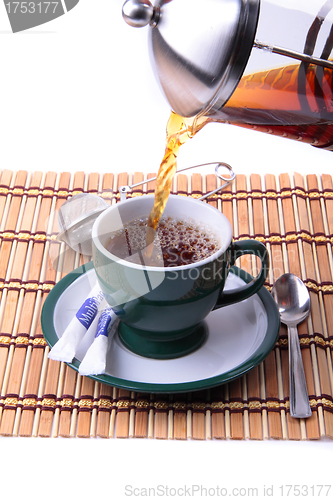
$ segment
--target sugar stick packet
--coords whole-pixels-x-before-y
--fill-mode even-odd
[[[71,362],[75,355],[76,349],[89,328],[95,320],[98,310],[103,308],[107,305],[103,293],[97,283],[91,291],[65,330],[63,334],[50,351],[48,357],[53,360],[67,362]]]
[[[117,315],[112,308],[107,308],[99,315],[97,329],[94,340],[88,349],[79,367],[79,373],[82,375],[96,375],[105,373],[106,363],[106,358],[108,349],[109,339],[112,330],[114,331],[118,321]]]

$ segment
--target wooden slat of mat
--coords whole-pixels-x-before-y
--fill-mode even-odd
[[[41,411],[36,424],[37,430],[37,434],[42,437],[47,437],[51,436],[53,425],[53,436],[60,435],[65,437],[69,437],[70,433],[71,418],[73,410],[73,406],[74,390],[76,378],[76,372],[68,367],[66,368],[59,362],[51,360],[47,360],[47,364],[44,385],[41,389]],[[63,271],[64,267],[68,267],[68,271],[72,270],[74,266],[74,252],[66,249],[63,267],[60,260],[55,262],[50,260],[47,272],[46,279],[50,281],[58,281],[65,274]],[[84,175],[81,171],[74,175],[72,186],[69,182],[70,188],[74,191],[82,191],[84,184]],[[55,256],[60,257],[59,252],[64,250],[64,246],[60,247],[54,242],[53,247],[57,245],[57,251]],[[58,210],[65,199],[57,199],[56,211]],[[57,232],[57,221],[55,218],[54,223],[53,232]],[[61,408],[56,408],[57,400],[60,402]],[[50,258],[54,257],[53,252],[50,252]],[[61,267],[55,268],[57,262]],[[68,179],[63,181],[67,186]],[[56,419],[53,418],[56,414]]]
[[[206,184],[205,194],[216,189],[217,187],[216,177],[215,174],[207,174],[209,175],[205,176]],[[207,202],[211,205],[216,208],[218,208],[218,205],[219,193],[215,193],[217,194],[210,196],[207,198]]]
[[[148,426],[149,416],[150,398],[148,394],[140,393],[136,393],[135,408],[135,418],[134,437],[139,438],[146,438],[148,435]]]
[[[297,230],[302,236],[299,244],[302,269],[302,278],[308,284],[315,283],[317,279],[313,249],[314,250],[311,239],[306,236],[310,235],[310,225],[309,216],[307,208],[307,202],[302,193],[305,187],[304,180],[299,174],[295,174],[294,184],[296,188],[301,193],[294,197],[294,203],[297,205],[299,218],[297,225]],[[320,387],[317,355],[315,346],[310,344],[310,351],[306,351],[303,357],[304,367],[311,399],[311,391],[315,401],[319,396],[321,391]],[[321,330],[322,326],[320,317],[318,296],[309,288],[311,303],[311,312],[308,320],[300,325],[298,329],[300,334],[306,339],[308,337],[313,338],[313,331],[318,328]],[[317,409],[318,429],[313,430],[308,427],[313,426],[313,418],[305,420],[309,438],[318,438],[323,431],[324,427],[322,408],[314,407],[313,410]],[[305,351],[303,347],[302,354]]]
[[[11,182],[13,177],[13,172],[9,170],[3,170],[0,174],[0,220],[2,220],[3,215],[9,191],[11,186]]]
[[[76,433],[77,437],[90,437],[90,434],[95,435],[96,430],[95,427],[95,417],[96,411],[93,407],[94,405],[94,400],[97,390],[98,390],[97,383],[87,377],[80,377],[81,383],[78,405],[78,412]],[[98,173],[90,173],[87,184],[87,192],[95,194],[99,193],[100,183],[100,177]]]
[[[305,278],[302,274],[302,246],[300,242],[295,239],[297,233],[297,229],[299,217],[298,208],[291,195],[291,185],[289,176],[285,174],[280,176],[281,190],[283,194],[282,202],[284,225],[285,226],[287,254],[286,270],[295,274],[301,278]],[[289,401],[289,361],[288,352],[287,329],[285,328],[282,333],[281,338],[281,353],[283,370],[284,388],[286,397],[286,401]],[[289,439],[305,439],[304,421],[290,417],[289,410],[287,414],[287,419]],[[309,394],[314,394],[314,388],[310,349],[302,349],[302,357],[306,375]],[[319,430],[317,414],[314,414],[311,420],[307,419],[306,425],[308,429],[308,433],[314,437],[318,436]],[[307,323],[301,324],[298,329],[300,335],[303,331],[305,335],[307,330]]]
[[[189,194],[193,197],[196,198],[201,197],[203,194],[203,188],[202,184],[203,180],[202,175],[198,173],[195,173],[190,177],[191,187]]]
[[[243,238],[253,237],[260,238],[264,238],[265,229],[264,226],[264,216],[261,185],[261,180],[260,176],[252,176],[248,179],[241,177],[237,182],[237,194],[241,193],[246,196],[237,202],[237,215],[238,237]],[[245,436],[251,439],[263,439],[263,428],[265,420],[263,420],[263,412],[261,402],[261,389],[262,384],[260,374],[262,371],[259,366],[249,372],[243,380],[244,401],[246,401],[246,407],[244,411],[244,430]],[[248,272],[254,275],[258,274],[260,267],[260,263],[255,259],[247,257],[248,258],[243,260],[242,266]],[[252,199],[251,192],[256,190],[260,197]],[[240,386],[239,391],[242,391]]]
[[[332,200],[333,184],[332,177],[329,175],[323,175],[321,180],[322,184],[322,188],[326,196],[321,199],[323,216],[325,220],[325,224],[326,234],[330,241],[333,236],[333,198]],[[331,363],[333,362],[333,349],[331,349],[333,337],[333,316],[332,295],[327,293],[328,294],[324,294],[324,299],[326,320],[327,336],[327,342],[329,342],[329,346]],[[333,258],[331,245],[328,242],[328,250],[330,262],[331,272],[333,275]],[[331,385],[333,388],[333,373],[331,373]],[[328,284],[328,289],[332,285]]]
[[[156,180],[152,180],[154,181],[149,181],[146,186],[146,190],[147,194],[154,194],[156,185]],[[152,179],[157,176],[156,175],[155,173],[150,173],[147,176],[147,180]]]
[[[118,438],[129,438],[130,413],[131,399],[131,395],[130,391],[119,389],[116,392],[116,400],[114,403],[117,409],[116,412],[116,419],[115,436]],[[117,185],[117,193],[119,193],[119,187],[123,185],[127,185],[131,184],[131,177],[125,172],[118,174]],[[119,200],[118,194],[116,199]]]
[[[113,431],[110,427],[111,421],[112,408],[113,395],[114,389],[110,386],[104,384],[100,384],[97,404],[98,406],[96,428],[96,437],[109,438]],[[106,173],[103,177],[100,195],[110,204],[116,203],[115,190],[115,182],[116,180],[114,174],[110,173]]]
[[[265,382],[266,402],[268,415],[269,437],[275,439],[279,439],[283,438],[283,430],[281,418],[279,394],[278,365],[278,360],[274,349],[264,361]],[[283,256],[281,244],[273,244],[272,236],[274,237],[280,235],[279,210],[277,200],[274,196],[277,191],[276,180],[273,174],[265,175],[265,187],[266,195],[271,193],[272,197],[268,196],[267,203],[267,208],[269,237],[269,241],[272,241],[269,247],[271,260],[271,273],[274,281],[283,271]]]
[[[249,426],[250,438],[259,440],[263,439],[263,427],[266,420],[267,413],[266,410],[261,410],[261,379],[260,374],[262,371],[259,366],[251,370],[247,375],[247,396],[249,407]],[[250,175],[250,189],[251,193],[256,193],[257,197],[252,198],[253,229],[253,233],[251,236],[264,240],[265,238],[265,226],[264,215],[263,196],[261,178],[259,175]],[[253,273],[256,274],[259,272],[255,262]]]
[[[311,241],[306,236],[311,234],[309,215],[307,204],[305,197],[297,194],[295,197],[295,203],[299,217],[296,228],[300,233],[305,235],[300,241],[300,251],[299,255],[302,267],[302,279],[309,283],[316,283],[317,278],[314,255],[314,247]],[[324,366],[318,366],[318,359],[317,354],[321,356],[317,351],[316,347],[312,344],[309,351],[302,348],[303,359],[306,377],[311,391],[311,377],[313,377],[314,387],[316,392],[315,396],[320,397],[322,389],[320,386],[320,372],[324,370]],[[298,330],[300,335],[313,337],[313,331],[322,331],[322,325],[319,307],[318,295],[312,291],[310,287],[311,311],[309,318],[299,326]],[[318,419],[319,429],[314,428],[313,418],[306,420],[306,425],[308,438],[317,439],[325,432],[324,427],[322,407],[318,407]],[[295,174],[294,177],[295,188],[302,192],[306,189],[303,177],[299,174]]]
[[[179,437],[182,433],[181,429],[186,428],[186,416],[177,414],[177,416],[170,410],[169,397],[163,397],[156,399],[153,396],[153,403],[151,411],[144,413],[141,411],[137,413],[136,418],[139,419],[144,419],[143,424],[144,426],[147,420],[148,431],[148,435],[151,434],[150,437],[155,437],[155,439],[166,439],[170,436],[170,432],[175,433]],[[179,174],[173,184],[173,193],[181,192],[182,194],[188,193],[188,183],[187,176],[183,174]],[[148,184],[147,189],[148,193],[153,191],[155,187],[155,181]],[[153,429],[149,429],[149,417],[153,415],[154,419],[154,424]],[[147,177],[153,177],[153,173]]]
[[[71,369],[66,369],[63,380],[59,379],[59,383],[57,387],[57,397],[61,399],[61,409],[66,411],[60,411],[58,431],[61,437],[72,437],[76,436],[78,416],[78,402],[80,394],[81,382],[81,376]],[[67,249],[65,255],[61,277],[82,263],[82,259],[77,260],[79,256],[72,250]],[[88,190],[88,186],[89,177],[86,176],[82,173],[76,173],[74,177],[74,189],[78,190],[83,189]],[[55,436],[55,430],[53,432]]]
[[[137,437],[147,437],[147,427],[145,424],[145,411],[140,415],[136,415],[135,408],[136,392],[128,393],[127,392],[123,394],[120,391],[120,405],[129,404],[128,408],[121,406],[119,411],[116,413],[117,419],[117,424],[116,433],[117,437],[135,437],[137,433]],[[136,184],[141,182],[144,180],[144,176],[142,172],[135,172],[132,176],[128,178],[124,175],[118,178],[118,191],[120,186],[127,183],[130,184]],[[132,189],[130,193],[126,196],[131,197],[135,197],[140,196],[147,192],[149,188],[148,187],[152,188],[152,183],[147,184],[142,184]],[[125,402],[122,398],[129,397],[129,400]],[[146,427],[146,432],[143,431]],[[140,417],[143,417],[141,421]]]
[[[207,391],[201,391],[192,396],[192,413],[191,417],[192,425],[192,431],[191,433],[192,439],[198,440],[202,440],[206,439],[207,430],[211,434],[210,426],[211,428],[211,418],[210,411],[207,411]],[[204,189],[202,174],[193,174],[189,179],[188,193],[193,196],[197,197],[202,195],[204,190],[206,194],[216,188],[216,179],[215,175],[209,176],[208,183],[206,178],[206,188]],[[181,418],[185,419],[185,413],[183,412],[178,414],[177,423],[181,428],[174,430],[179,439],[181,435],[180,429],[184,431],[185,427],[182,423]],[[212,200],[208,197],[208,203],[214,206],[218,205],[216,200]],[[187,426],[187,419],[186,421],[186,428]]]
[[[130,413],[131,399],[131,395],[130,391],[125,390],[121,389],[117,389],[117,396],[115,404],[117,408],[116,421],[116,432],[115,436],[118,438],[128,438],[129,436]]]
[[[288,261],[286,245],[284,243],[286,230],[284,218],[284,213],[280,195],[281,187],[277,178],[274,183],[272,175],[266,183],[266,192],[268,189],[268,196],[273,198],[268,211],[270,219],[270,225],[269,237],[272,260],[272,270],[271,275],[273,283],[283,272],[288,271]],[[280,413],[282,437],[287,438],[293,427],[295,427],[293,437],[295,439],[301,439],[299,427],[299,423],[293,423],[288,420],[287,409],[289,402],[287,396],[286,387],[285,380],[289,381],[288,364],[284,356],[284,352],[281,348],[286,331],[285,326],[281,324],[278,343],[275,349],[275,357],[274,361],[276,365],[277,375],[277,388],[276,399],[271,401],[272,409]],[[290,217],[293,217],[293,210]],[[284,368],[286,369],[284,378]],[[290,433],[289,438],[292,438]],[[287,215],[290,215],[289,211]]]
[[[169,395],[154,395],[152,398],[152,403],[154,414],[154,438],[163,440],[168,438],[169,422]]]
[[[199,391],[192,394],[192,439],[199,440],[211,439],[211,412],[209,408],[210,406],[210,391]]]
[[[116,197],[118,203],[120,197],[119,192],[119,187],[121,186],[125,186],[130,184],[129,175],[128,173],[124,172],[118,174],[117,184]]]
[[[185,410],[185,401],[178,397],[176,402],[173,403],[172,415],[175,423],[173,433],[175,439],[183,439],[190,437],[196,440],[211,439],[212,433],[212,422],[210,406],[208,398],[209,391],[203,391],[190,396],[190,409]],[[204,177],[200,174],[195,174],[189,176],[187,190],[188,194],[195,198],[200,197],[205,194],[216,189],[217,185],[215,174],[210,174]],[[215,194],[208,197],[205,202],[217,208],[219,195]]]
[[[262,194],[261,177],[258,175],[249,177],[246,183],[244,179],[239,189],[247,194],[247,215],[244,200],[239,207],[243,216],[238,218],[238,227],[239,235],[262,239],[265,235],[264,212]],[[262,367],[258,366],[249,372],[245,377],[246,387],[245,385],[247,404],[249,410],[245,410],[245,418],[248,412],[248,427],[249,439],[262,440],[264,435],[263,428],[266,423],[266,412],[263,419],[263,412],[258,411],[257,405],[261,404],[261,387],[265,382],[261,380]],[[256,275],[260,272],[261,266],[259,259],[253,257],[245,262],[246,269],[251,275]],[[260,194],[259,200],[251,196],[253,190],[257,190]],[[264,434],[267,435],[267,429]]]
[[[314,258],[317,272],[317,282],[324,286],[332,281],[332,270],[330,266],[330,259],[331,245],[327,244],[325,230],[325,213],[321,210],[324,208],[319,198],[314,196],[309,199],[308,206],[309,216],[311,223],[311,232],[315,237],[315,241],[313,245]],[[313,324],[314,330],[314,335],[320,335],[316,345],[317,357],[321,368],[320,375],[322,396],[327,398],[332,405],[333,400],[331,383],[332,365],[329,346],[326,346],[325,340],[328,337],[325,318],[325,312],[327,308],[331,309],[333,305],[332,296],[326,295],[326,305],[324,302],[323,293],[320,289],[317,294],[318,304],[316,313],[322,320],[316,324]],[[312,195],[320,194],[318,180],[316,175],[309,175],[306,177],[307,183],[307,189]],[[330,437],[333,437],[333,414],[326,409],[324,404],[325,434]]]
[[[154,430],[155,437],[159,439],[167,439],[171,433],[173,438],[179,440],[186,439],[188,430],[187,425],[187,402],[182,402],[182,395],[180,398],[176,395],[170,399],[168,398],[163,398],[158,400],[156,405],[153,404],[154,418],[155,423]],[[189,186],[188,181],[188,177],[184,174],[178,174],[173,185],[173,194],[180,192],[183,194],[196,194],[200,195],[202,192],[201,174],[195,174],[189,179],[192,181]],[[184,411],[180,411],[182,407]]]
[[[13,176],[13,172],[6,170],[1,172],[0,177],[0,230],[1,242],[3,238],[3,232],[6,220],[6,211],[8,210],[10,201],[10,197],[9,193],[11,188],[13,184],[13,180],[15,179],[15,173]],[[4,274],[0,274],[0,278],[4,278]],[[1,294],[0,297],[1,300]]]
[[[62,379],[65,368],[59,363],[48,359],[44,359],[41,369],[42,375],[38,389],[38,397],[40,402],[40,406],[36,411],[34,426],[34,434],[46,437],[50,435],[53,423],[57,430],[58,424],[60,408],[47,408],[45,403],[49,398],[42,395],[55,394],[59,378]],[[64,250],[65,246],[53,241],[50,242],[48,259],[45,277],[45,282],[51,287],[57,282],[57,272],[59,261],[61,254]],[[70,187],[77,188],[84,182],[77,183],[77,186],[70,186],[71,182],[71,176],[67,173],[62,173],[59,182],[59,189],[64,195],[57,198],[55,209],[56,215],[62,204],[66,201]],[[51,229],[51,234],[57,234],[59,231],[57,217],[55,216],[53,222],[53,226]],[[46,291],[42,300],[45,301],[47,297]],[[41,331],[41,324],[38,325]],[[49,349],[47,347],[46,355]],[[81,180],[81,175],[78,176]]]
[[[236,218],[237,210],[237,203],[235,198],[236,188],[236,181],[232,185],[227,187],[220,196],[222,200],[229,200],[227,201],[222,201],[221,209],[224,214],[228,219],[231,225],[233,232],[237,236],[238,227]],[[220,422],[220,429],[224,428],[226,438],[231,438],[231,411],[232,407],[229,400],[229,384],[225,384],[221,390],[221,406],[224,406],[224,411],[222,414],[221,412],[213,413],[216,421],[217,418],[224,419],[224,422]],[[212,434],[214,436],[216,429],[213,424],[216,424],[216,422],[212,422]],[[223,438],[225,436],[220,436]]]
[[[1,172],[0,177],[0,249],[4,238],[4,233],[5,227],[7,220],[11,198],[10,191],[14,184],[15,179],[15,175],[10,171],[6,170]],[[4,282],[6,270],[6,266],[2,263],[0,259],[0,282],[1,286],[0,291],[0,305],[3,291]],[[0,254],[1,257],[2,250]]]
[[[254,236],[260,240],[265,242],[270,255],[270,265],[272,268],[271,249],[269,241],[269,229],[268,218],[267,199],[263,195],[266,188],[264,179],[257,175],[251,175],[250,180],[251,192],[254,191],[254,195],[252,195],[253,226]],[[259,413],[259,408],[261,408],[262,428],[262,438],[269,438],[268,417],[267,404],[265,400],[266,395],[265,386],[265,365],[263,361],[258,368],[258,373],[256,373],[256,377],[251,383],[252,403],[255,412]],[[267,277],[266,286],[269,279]],[[259,394],[259,403],[257,398]],[[255,197],[259,194],[259,198]],[[248,404],[252,404],[250,400]],[[272,276],[272,271],[269,272]]]
[[[188,403],[188,399],[186,394],[177,394],[172,398],[173,416],[174,421],[173,430],[173,438],[177,440],[187,440],[187,421]]]
[[[186,439],[189,432],[192,433],[193,430],[188,428],[188,408],[186,395],[180,397],[176,395],[172,400],[172,432],[174,439],[181,440]],[[190,185],[189,185],[187,176],[183,174],[179,174],[177,177],[177,181],[175,184],[175,193],[179,192],[198,195],[201,195],[203,191],[202,182],[202,176],[199,174],[195,174],[191,177],[189,177],[190,181]],[[159,413],[155,413],[160,423],[158,431],[159,438],[166,438],[168,435],[168,414],[169,410],[167,401],[165,403],[165,409],[163,412],[160,408]]]
[[[244,405],[245,403],[243,395],[243,379],[240,378],[228,384],[230,415],[230,437],[233,439],[244,439]],[[244,199],[241,198],[237,200],[234,214],[236,221],[234,228],[234,238],[249,238],[248,202],[247,199],[247,184],[245,175],[236,175],[235,190],[244,194],[245,195]],[[235,263],[247,272],[252,273],[251,259],[249,256],[243,256]]]
[[[81,377],[81,386],[79,399],[78,404],[78,413],[77,426],[76,433],[77,437],[89,437],[90,435],[93,402],[94,398],[95,382],[91,379],[87,377]]]
[[[211,422],[212,431],[211,435],[212,439],[226,439],[225,418],[225,404],[223,399],[224,393],[224,386],[217,386],[219,387],[212,388],[210,392],[210,400]]]
[[[282,234],[290,238],[296,234],[295,216],[292,198],[286,195],[290,192],[290,185],[289,174],[280,176],[280,189],[286,196],[283,197],[281,203],[281,225],[283,229]],[[285,326],[281,323],[280,338],[279,342],[282,370],[284,393],[284,402],[289,404],[289,362],[288,347],[287,330]],[[300,265],[298,255],[298,242],[292,239],[288,243],[284,243],[284,268],[285,272],[291,272],[299,276],[301,275]],[[288,434],[288,438],[298,440],[302,438],[300,423],[299,419],[292,418],[288,409],[286,416]]]
[[[289,361],[285,343],[287,330],[283,324],[281,324],[278,346],[275,350],[278,368],[279,400],[281,403],[281,412],[283,436],[292,439],[300,440],[303,437],[301,432],[299,420],[290,419],[289,408]],[[278,274],[289,271],[291,258],[290,255],[294,255],[290,250],[294,243],[288,241],[290,247],[286,243],[289,237],[289,233],[291,229],[290,225],[294,219],[294,212],[290,196],[285,197],[285,193],[283,183],[283,175],[280,180],[278,177],[275,182],[278,189],[277,205],[279,213],[280,237],[277,238],[279,242],[278,249],[275,256],[277,260],[278,251],[282,251],[282,258],[281,265],[274,274],[274,282]],[[284,178],[289,179],[288,173]],[[293,271],[296,273],[296,269]]]
[[[212,440],[213,436],[213,429],[214,425],[213,421],[213,417],[211,409],[211,390],[206,391],[206,417],[205,421],[206,433],[206,439]],[[202,194],[211,192],[215,190],[219,186],[223,183],[218,179],[215,174],[208,174],[201,177],[200,181]],[[221,191],[209,196],[206,200],[206,202],[215,208],[221,211]],[[199,181],[197,187],[199,194],[200,192]],[[193,180],[192,183],[193,186]]]
[[[282,245],[284,261],[284,271],[293,273],[299,276],[301,272],[300,268],[300,264],[298,256],[298,243],[293,238],[296,232],[295,219],[295,214],[292,199],[290,195],[290,185],[289,174],[279,176],[280,191],[282,192],[282,199],[278,199],[278,203],[280,207],[280,215],[281,233],[283,240]],[[286,407],[286,418],[288,438],[298,440],[302,438],[301,426],[299,420],[290,417],[289,406],[289,362],[288,347],[287,330],[285,326],[281,324],[280,336],[279,341],[282,370],[284,396],[284,400]]]
[[[40,320],[37,325],[36,332],[34,339],[34,347],[32,351],[23,400],[27,401],[28,405],[23,405],[22,412],[19,435],[22,436],[28,436],[33,435],[34,421],[39,419],[40,411],[40,407],[37,405],[41,398],[40,387],[43,376],[43,366],[45,366],[45,356],[48,351],[42,343],[38,343],[42,336]],[[39,278],[51,286],[55,283],[56,273],[52,263],[59,251],[60,245],[52,241],[44,251],[50,255],[43,255],[47,262],[45,274]],[[58,191],[68,191],[69,185],[70,175],[65,173],[60,176],[58,187]],[[55,209],[57,211],[64,200],[60,198],[56,201]],[[45,293],[39,310],[41,309],[46,297]],[[54,246],[57,253],[50,251]],[[58,228],[56,227],[56,233]]]
[[[227,408],[226,387],[223,386],[212,389],[210,393],[211,397],[210,411],[211,415],[211,435],[212,439],[224,439],[230,435],[230,427],[229,422],[230,412]],[[218,209],[227,217],[233,229],[234,222],[233,213],[233,185],[226,186],[225,189],[217,195],[218,201],[213,200],[208,202]],[[209,191],[214,189],[216,185],[216,180],[215,175],[211,174],[206,176],[206,190]]]
[[[153,410],[154,421],[153,428],[153,434],[148,436],[153,438],[161,440],[165,440],[168,438],[169,426],[169,417],[170,413],[168,403],[165,397],[165,401],[163,400],[154,401],[152,405],[154,409]],[[187,429],[189,428],[187,425]]]
[[[146,192],[147,187],[147,184],[142,184],[132,189],[132,196],[139,196]],[[144,180],[144,176],[142,172],[134,172],[132,179],[132,184],[136,184],[143,181]]]
[[[97,419],[96,428],[96,436],[104,438],[108,438],[112,435],[114,431],[111,420],[111,415],[116,413],[112,407],[114,388],[101,383],[99,387]],[[115,177],[112,173],[108,173],[103,176],[101,189],[102,189],[101,195],[109,204],[113,204],[117,202],[115,195],[117,184]]]
[[[131,394],[131,404],[130,408],[129,427],[129,438],[134,438],[135,436],[135,408],[136,396],[136,392],[132,391]]]
[[[113,391],[113,387],[101,384],[99,389],[98,410],[96,432],[96,436],[103,438],[110,438],[110,422],[112,410]]]
[[[103,179],[100,196],[106,201],[110,204],[114,202],[115,202],[114,189],[115,175],[112,173],[108,173],[104,174]]]
[[[75,392],[78,376],[77,372],[67,366],[65,370],[64,376],[59,385],[58,380],[54,378],[54,361],[50,360],[49,372],[47,382],[49,382],[52,389],[51,388],[53,394],[59,391],[60,389],[61,395],[60,399],[61,403],[58,432],[59,436],[64,437],[70,437],[71,433],[71,420],[74,413]],[[46,412],[42,414],[39,431],[39,435],[46,436],[51,434],[51,427],[47,420],[47,414]],[[46,394],[49,393],[46,385],[45,390]],[[57,369],[60,370],[60,363],[58,363]],[[57,435],[55,431],[53,435]],[[60,386],[58,390],[58,385]]]

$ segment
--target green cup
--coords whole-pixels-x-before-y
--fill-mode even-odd
[[[170,195],[163,215],[179,218],[195,220],[198,224],[212,230],[219,240],[219,248],[213,255],[195,263],[176,267],[162,267],[150,266],[142,252],[140,252],[138,263],[117,257],[105,248],[112,232],[122,229],[124,224],[141,216],[149,216],[155,197],[148,195],[129,199],[112,206],[104,211],[97,219],[92,230],[93,261],[99,284],[108,302],[118,314],[120,320],[118,332],[121,340],[126,347],[138,355],[153,358],[167,359],[179,357],[188,354],[202,345],[207,335],[204,319],[211,311],[243,300],[255,294],[263,285],[268,274],[269,264],[267,249],[262,243],[252,240],[232,241],[232,229],[228,220],[221,212],[204,202],[181,196]],[[223,290],[230,269],[238,257],[246,254],[254,254],[261,259],[261,269],[258,275],[249,283],[236,289]]]

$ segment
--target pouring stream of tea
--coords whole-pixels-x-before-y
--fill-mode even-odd
[[[167,125],[166,150],[157,175],[156,184],[154,205],[148,219],[146,242],[148,247],[152,243],[159,220],[163,212],[172,187],[172,181],[177,169],[177,157],[180,146],[193,136],[210,120],[207,116],[201,119],[197,117],[189,118],[184,118],[177,114],[172,112]]]

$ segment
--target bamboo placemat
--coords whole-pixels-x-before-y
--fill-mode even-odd
[[[40,324],[40,311],[49,291],[66,274],[83,263],[85,259],[54,240],[57,231],[56,211],[69,196],[84,191],[100,194],[111,204],[119,201],[118,186],[139,182],[144,178],[142,173],[112,175],[86,174],[13,172],[5,170],[0,175],[0,436],[76,437],[187,439],[319,439],[324,436],[333,437],[333,370],[332,359],[333,337],[333,184],[331,175],[299,175],[238,175],[232,186],[208,200],[225,213],[232,225],[235,239],[255,238],[265,243],[270,253],[271,267],[267,288],[284,272],[293,272],[305,281],[311,296],[311,315],[299,328],[303,359],[313,415],[306,420],[290,419],[289,408],[287,331],[282,325],[277,344],[266,360],[246,375],[231,383],[207,391],[178,395],[140,394],[110,387],[81,376],[67,365],[47,359],[49,349],[43,337]],[[216,186],[215,176],[194,174],[190,176],[179,175],[174,185],[174,193],[198,197]],[[256,273],[256,261],[252,257],[240,263],[249,273]],[[145,187],[134,189],[131,197],[154,191],[154,182]]]

